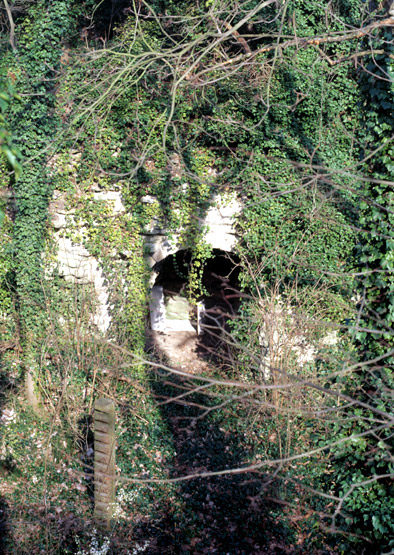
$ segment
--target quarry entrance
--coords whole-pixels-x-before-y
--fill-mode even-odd
[[[211,258],[206,261],[201,280],[201,294],[193,304],[187,300],[188,275],[191,267],[192,256],[190,250],[182,249],[158,262],[153,269],[157,277],[152,288],[150,306],[151,329],[156,347],[166,355],[174,363],[180,362],[189,367],[191,362],[194,368],[202,365],[196,359],[212,359],[224,344],[224,335],[229,329],[229,321],[237,312],[240,300],[239,287],[239,258],[232,254],[218,249],[213,249]]]

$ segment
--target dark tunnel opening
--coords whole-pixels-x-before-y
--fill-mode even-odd
[[[153,270],[158,273],[153,288],[163,288],[160,291],[165,307],[164,311],[171,312],[168,306],[178,304],[178,311],[189,310],[189,321],[191,325],[188,329],[198,334],[198,355],[216,362],[223,361],[227,358],[227,350],[226,337],[230,330],[229,322],[236,316],[240,302],[239,282],[240,266],[240,260],[236,255],[217,249],[213,249],[211,258],[205,261],[201,284],[203,292],[197,300],[197,306],[188,303],[187,298],[188,277],[192,261],[191,251],[185,249],[168,256],[154,266]],[[166,333],[165,325],[160,331]],[[171,333],[177,333],[172,329],[167,330]]]

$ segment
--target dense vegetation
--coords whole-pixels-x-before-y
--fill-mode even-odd
[[[392,433],[394,281],[392,232],[394,47],[387,5],[348,0],[328,4],[315,0],[266,1],[125,1],[20,0],[5,2],[1,20],[4,30],[0,54],[0,164],[1,168],[0,247],[1,508],[4,522],[4,553],[19,553],[390,553],[394,548],[394,517]],[[222,334],[226,339],[202,375],[182,380],[146,342],[150,271],[142,233],[154,223],[176,237],[188,255],[186,267],[174,269],[186,279],[185,293],[193,304],[204,294],[204,267],[215,255],[200,224],[214,198],[219,194],[225,199],[239,198],[243,207],[237,221],[238,245],[232,256],[239,266],[240,306]],[[118,496],[112,531],[92,533],[91,422],[93,400],[102,395],[116,399],[118,410]],[[97,259],[105,277],[112,320],[107,333],[100,332],[93,319],[98,304],[90,283],[67,280],[57,260],[60,238],[80,244]],[[61,199],[67,225],[55,230],[48,215],[52,199]],[[102,194],[115,191],[121,194],[122,210],[115,212]],[[301,346],[310,346],[314,356],[304,358]],[[184,404],[167,403],[172,397],[184,397]],[[196,473],[200,478],[182,481],[182,477]]]

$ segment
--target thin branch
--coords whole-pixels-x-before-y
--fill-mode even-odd
[[[224,68],[231,64],[242,62],[255,57],[260,54],[267,53],[279,49],[283,50],[295,46],[298,48],[305,48],[309,46],[319,46],[323,44],[329,44],[347,41],[347,40],[363,38],[368,35],[373,31],[380,28],[394,26],[394,19],[392,17],[381,21],[373,23],[365,27],[339,35],[335,35],[317,36],[309,38],[303,38],[297,37],[294,39],[283,42],[279,44],[271,44],[249,53],[241,54],[228,60],[214,66],[205,69],[194,75],[194,79],[200,78],[203,74]]]
[[[8,0],[3,0],[4,4],[7,14],[10,26],[10,36],[9,38],[11,47],[14,52],[16,51],[15,40],[15,26],[11,10],[9,5]]]

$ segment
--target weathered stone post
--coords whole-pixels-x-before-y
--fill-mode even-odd
[[[97,522],[109,528],[113,513],[116,495],[115,454],[115,402],[109,399],[102,398],[95,401],[94,409],[94,516]]]

